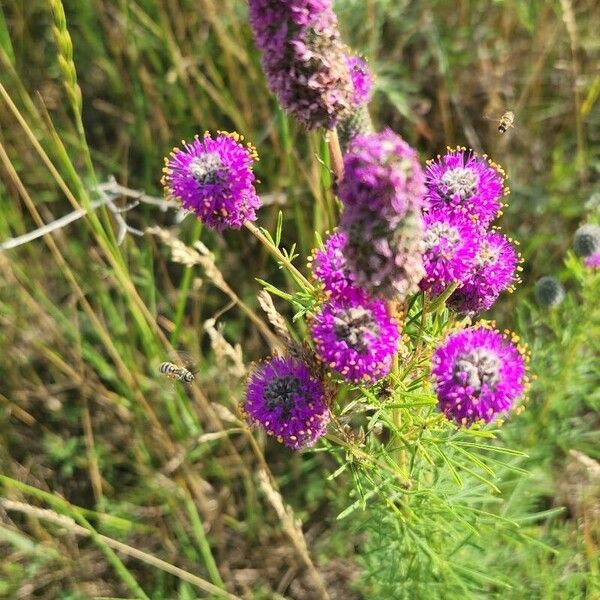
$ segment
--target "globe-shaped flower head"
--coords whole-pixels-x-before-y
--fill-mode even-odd
[[[464,148],[449,149],[444,156],[440,156],[434,161],[430,161],[426,170],[426,178],[429,206],[434,210],[442,210],[465,214],[479,222],[483,227],[487,227],[500,213],[503,205],[502,198],[509,191],[504,186],[505,175],[500,167],[486,158]]]
[[[356,55],[347,57],[347,62],[353,86],[353,106],[357,107],[368,103],[370,99],[373,86],[373,76],[366,61],[361,57]]]
[[[509,240],[501,234],[493,231],[485,233],[482,239],[476,256],[473,269],[462,286],[453,293],[448,302],[451,307],[462,313],[477,313],[489,309],[495,302],[502,291],[507,290],[512,291],[518,281],[517,272],[520,259],[519,255]]]
[[[573,247],[576,254],[581,257],[590,257],[596,254],[600,253],[600,225],[589,223],[579,227],[575,233],[573,240]]]
[[[558,279],[552,276],[544,276],[537,281],[535,287],[535,295],[536,299],[540,305],[546,308],[556,308],[564,301],[565,295],[565,289]]]
[[[331,0],[248,0],[250,21],[257,44],[262,53],[262,63],[271,91],[276,94],[282,107],[310,129],[321,127],[332,129],[340,119],[348,115],[351,108],[354,91]]]
[[[250,421],[258,425],[262,425],[268,434],[275,437],[289,448],[298,449],[312,446],[325,432],[330,416],[322,383],[312,376],[308,366],[303,362],[293,357],[274,357],[258,366],[251,376],[247,388],[244,409]]]
[[[435,379],[435,387],[440,409],[450,418],[460,424],[469,424],[481,420],[489,422],[499,414],[507,412],[516,400],[523,394],[526,381],[526,369],[524,356],[513,340],[509,339],[498,331],[482,327],[467,329],[452,333],[434,353],[432,373]]]
[[[481,231],[469,218],[459,213],[453,213],[444,211],[425,212],[425,219],[426,231],[424,240],[425,250],[423,259],[426,275],[421,282],[421,288],[433,295],[438,295],[445,291],[451,284],[456,283],[462,284],[466,282],[473,270],[480,246],[481,240]]]
[[[246,220],[255,220],[260,201],[254,186],[255,176],[251,168],[258,157],[253,147],[242,143],[242,137],[237,134],[220,132],[213,138],[208,132],[201,140],[198,136],[190,144],[183,142],[183,148],[176,148],[165,161],[163,180],[166,194],[180,200],[184,208],[194,212],[204,224],[219,231],[229,228],[240,229]]]
[[[397,322],[389,315],[384,301],[369,299],[363,291],[352,288],[348,288],[343,295],[330,298],[313,319],[310,330],[315,343],[317,355],[327,364],[349,382],[358,383],[376,381],[386,376],[391,369],[393,356],[397,350],[399,335]]]
[[[417,290],[424,273],[421,258],[423,231],[421,211],[425,195],[424,178],[415,150],[389,129],[377,134],[360,135],[352,139],[344,160],[344,176],[339,186],[339,194],[344,204],[340,228],[348,237],[345,253],[349,270],[353,273],[356,285],[364,289],[371,295],[399,299]]]
[[[313,253],[312,260],[312,271],[315,278],[322,283],[325,291],[335,295],[339,295],[351,285],[354,278],[351,272],[349,271],[344,253],[347,240],[347,236],[342,232],[336,231],[327,238],[323,248],[317,250]]]

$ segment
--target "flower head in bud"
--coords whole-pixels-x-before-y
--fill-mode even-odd
[[[423,259],[426,275],[421,282],[421,288],[433,295],[439,295],[454,283],[464,284],[473,271],[480,248],[481,240],[481,231],[470,219],[459,213],[453,213],[445,211],[434,211],[425,213],[425,224],[426,228],[424,240],[425,250]]]
[[[486,158],[464,148],[457,148],[449,150],[444,156],[440,156],[434,161],[430,161],[426,170],[426,178],[429,206],[434,210],[442,210],[464,214],[478,221],[483,227],[487,227],[500,213],[502,206],[502,197],[509,192],[504,186],[504,172],[500,167]]]
[[[344,175],[339,187],[339,193],[344,205],[340,228],[348,237],[345,252],[349,270],[354,274],[356,285],[364,289],[371,295],[400,299],[417,290],[424,273],[421,259],[423,228],[421,213],[425,191],[423,173],[414,150],[392,131],[387,130],[382,133],[358,136],[352,139],[344,160]]]
[[[323,248],[314,252],[312,263],[312,270],[314,277],[322,283],[325,291],[335,295],[339,294],[351,286],[354,279],[353,275],[348,269],[344,253],[347,240],[346,234],[342,232],[335,232],[329,236],[325,243]]]
[[[535,295],[536,299],[540,305],[546,308],[554,308],[560,305],[563,301],[565,297],[565,291],[563,286],[558,279],[552,276],[544,276],[537,281],[535,287]]]
[[[397,350],[399,335],[397,323],[388,313],[385,303],[381,300],[373,300],[368,298],[365,293],[354,288],[348,288],[343,295],[330,298],[323,306],[312,322],[311,329],[312,336],[315,342],[317,355],[334,370],[341,374],[347,381],[355,383],[376,381],[386,376],[391,368],[393,356]]]
[[[489,309],[495,302],[502,291],[513,289],[514,284],[518,282],[517,270],[520,259],[519,255],[509,240],[499,233],[494,231],[484,234],[478,249],[473,268],[462,286],[454,292],[448,301],[449,306],[462,313],[477,313]]]
[[[452,333],[434,353],[432,373],[435,379],[435,386],[440,408],[448,417],[460,424],[469,424],[482,420],[488,422],[501,413],[507,412],[524,391],[526,371],[524,357],[514,342],[499,332],[485,327],[471,328]]]
[[[244,409],[250,421],[265,428],[268,434],[273,436],[290,448],[299,449],[312,446],[325,432],[330,416],[326,402],[322,383],[312,376],[308,367],[304,362],[292,357],[274,357],[259,365],[250,377],[246,392]]]
[[[600,253],[600,225],[589,223],[578,228],[574,235],[573,242],[573,248],[576,254],[581,257],[589,257],[597,253]]]
[[[255,212],[260,206],[260,200],[254,187],[255,176],[252,169],[254,162],[258,159],[255,149],[250,145],[243,145],[240,135],[220,132],[214,138],[208,133],[201,139],[197,137],[190,144],[183,142],[183,149],[176,148],[165,161],[164,175],[162,180],[166,194],[180,200],[184,208],[194,212],[204,224],[219,231],[229,228],[240,229],[245,220],[256,220]]]
[[[331,0],[249,0],[249,15],[256,42],[262,53],[262,61],[271,91],[276,94],[283,108],[311,130],[320,127],[332,129],[340,118],[347,116],[352,105],[354,91]]]
[[[347,62],[354,90],[353,99],[353,104],[355,108],[368,103],[370,99],[373,86],[373,76],[366,61],[361,56],[347,56]]]

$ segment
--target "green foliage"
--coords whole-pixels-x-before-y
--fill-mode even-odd
[[[391,397],[382,389],[351,388],[337,397],[339,421],[318,452],[294,456],[247,428],[236,410],[244,382],[234,367],[235,343],[242,342],[245,362],[266,356],[268,323],[258,312],[256,294],[264,282],[287,321],[302,331],[302,317],[313,308],[317,295],[304,283],[304,263],[316,237],[335,225],[337,213],[326,141],[289,123],[268,93],[246,21],[244,3],[237,0],[104,0],[81,2],[3,0],[0,9],[0,244],[95,200],[94,185],[112,175],[129,186],[159,195],[161,158],[181,139],[206,130],[237,129],[259,147],[261,192],[276,201],[260,210],[261,244],[239,231],[218,238],[187,219],[178,227],[172,214],[144,205],[126,214],[135,227],[172,226],[189,247],[199,239],[210,249],[229,292],[204,262],[189,267],[173,262],[157,236],[131,237],[116,245],[114,215],[105,209],[34,242],[0,253],[0,585],[0,598],[26,593],[46,598],[134,597],[169,598],[220,597],[222,587],[247,598],[309,597],[314,585],[301,550],[304,540],[274,504],[279,490],[301,520],[311,555],[335,596],[367,598],[595,598],[600,592],[593,463],[599,456],[600,281],[566,250],[600,172],[594,147],[600,134],[598,49],[592,0],[572,6],[576,28],[567,28],[569,2],[428,2],[343,0],[336,3],[347,41],[366,55],[378,75],[372,114],[376,126],[391,125],[429,158],[449,144],[467,144],[487,152],[508,171],[513,189],[503,224],[521,243],[525,259],[524,286],[494,311],[499,324],[519,330],[532,349],[534,380],[527,409],[503,426],[458,432],[439,416],[431,389],[424,389],[429,351],[414,356],[419,369],[397,372]],[[407,349],[439,339],[450,324],[446,310],[423,310],[420,296],[409,310]],[[197,387],[174,387],[158,378],[157,365],[171,356],[172,346],[185,347],[200,365]],[[561,307],[545,312],[531,303],[533,283],[547,273],[559,277],[569,292]],[[499,115],[509,107],[517,113],[516,129],[502,138],[484,115]],[[205,328],[212,317],[225,326],[217,343]],[[69,533],[56,517],[69,518],[86,533]],[[258,476],[269,466],[274,497]],[[115,542],[146,554],[120,555]]]

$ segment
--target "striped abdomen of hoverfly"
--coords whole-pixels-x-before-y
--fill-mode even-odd
[[[169,378],[177,380],[186,383],[191,383],[194,379],[194,374],[190,371],[184,367],[181,367],[173,363],[169,362],[163,362],[159,367],[159,372]]]

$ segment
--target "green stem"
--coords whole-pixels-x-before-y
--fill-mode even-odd
[[[428,308],[428,312],[433,313],[437,312],[441,312],[444,308],[446,302],[458,287],[460,282],[454,282],[443,292],[438,296],[431,301]]]
[[[210,578],[214,584],[225,590],[225,584],[221,577],[210,547],[201,519],[194,503],[190,498],[186,496],[185,501],[186,508],[191,521],[192,530],[199,545],[199,548]]]
[[[277,261],[277,262],[286,267],[286,268],[298,283],[309,290],[313,290],[314,287],[291,262],[274,244],[270,242],[266,236],[255,225],[248,221],[243,224],[259,241]]]

